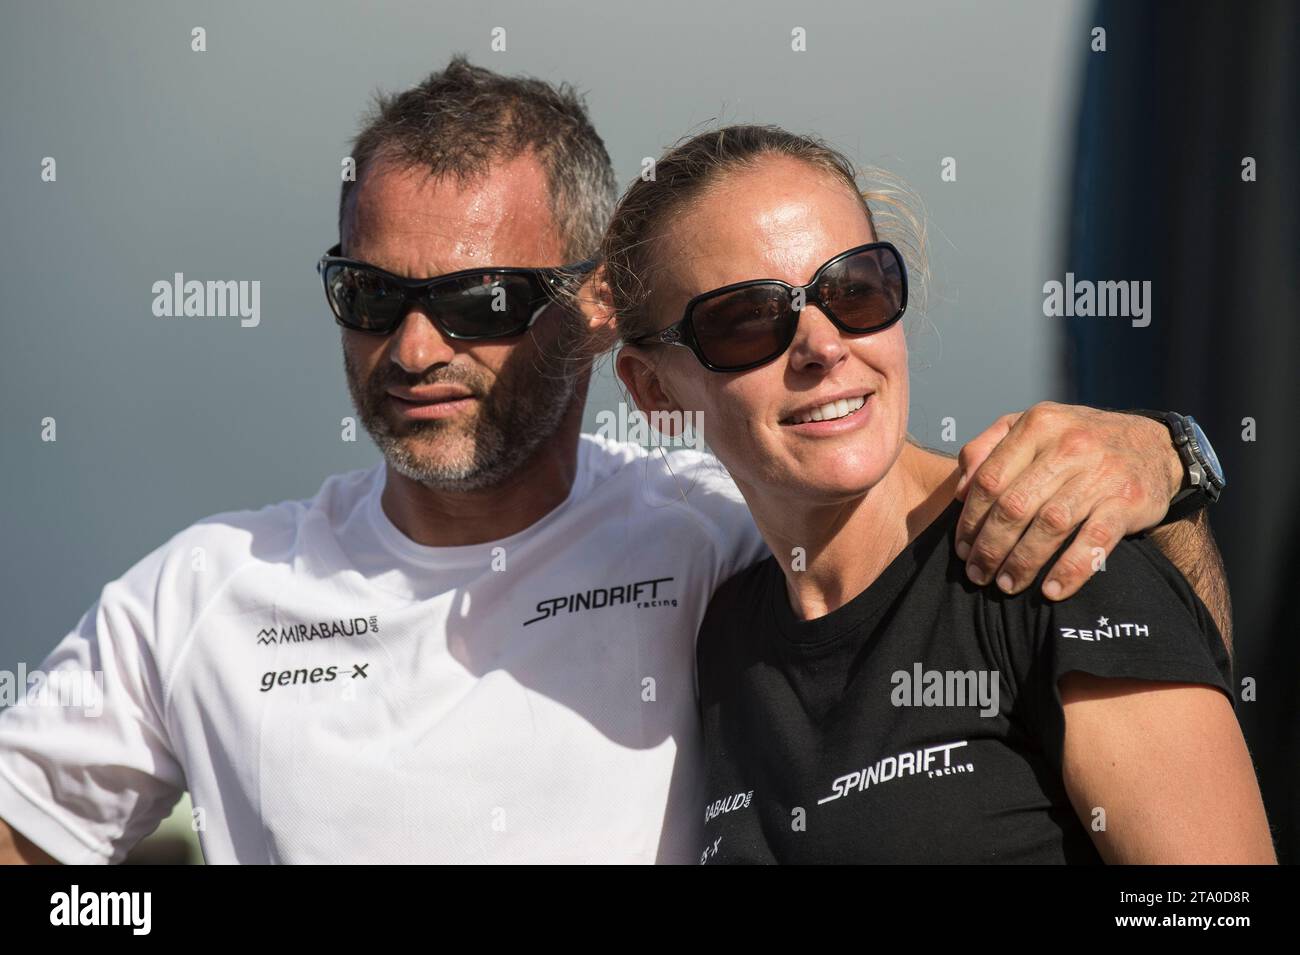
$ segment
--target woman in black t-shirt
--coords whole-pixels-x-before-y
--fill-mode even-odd
[[[1232,706],[1230,665],[1211,617],[1183,579],[1145,537],[1122,540],[1101,572],[1067,601],[1047,602],[1036,586],[1013,596],[972,585],[953,551],[957,462],[907,442],[908,369],[901,318],[907,302],[906,269],[897,248],[881,240],[848,160],[819,143],[768,127],[734,127],[697,136],[657,161],[655,178],[634,183],[620,204],[605,240],[602,299],[623,340],[617,372],[644,412],[701,412],[710,445],[737,482],[774,556],[727,581],[714,598],[699,635],[699,677],[709,781],[701,862],[1267,862],[1275,859],[1254,773]]]

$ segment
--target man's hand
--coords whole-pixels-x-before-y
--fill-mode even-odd
[[[1043,401],[1023,413],[1006,415],[962,448],[959,459],[962,474],[956,494],[966,502],[956,530],[956,550],[972,580],[982,585],[994,580],[1004,592],[1017,593],[1031,584],[1038,572],[1078,526],[1078,535],[1045,577],[1042,593],[1051,600],[1069,598],[1092,576],[1122,537],[1156,526],[1163,518],[1184,477],[1184,468],[1164,424],[1142,416]]]

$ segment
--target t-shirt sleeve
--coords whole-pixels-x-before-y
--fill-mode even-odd
[[[139,840],[153,831],[182,795],[186,784],[161,714],[161,683],[151,646],[158,552],[103,589],[99,600],[16,691],[16,702],[0,714],[0,818],[62,863],[118,863]]]
[[[1186,580],[1147,537],[1135,537],[1122,540],[1097,574],[1074,596],[1058,603],[1044,599],[1039,592],[1045,571],[1030,589],[1011,598],[986,590],[993,628],[999,631],[1014,697],[1013,710],[1058,769],[1062,762],[1065,717],[1058,683],[1065,674],[1077,671],[1100,677],[1208,685],[1217,688],[1233,702],[1231,660],[1212,617]]]
[[[668,504],[683,506],[706,531],[714,544],[716,568],[710,592],[736,574],[768,556],[769,549],[758,531],[742,495],[723,465],[710,454],[679,449],[655,461],[656,475],[649,485],[648,497],[656,507]]]

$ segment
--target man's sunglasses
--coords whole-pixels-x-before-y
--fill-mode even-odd
[[[848,250],[823,263],[807,286],[797,287],[777,279],[758,279],[729,285],[697,295],[688,302],[682,319],[659,332],[631,340],[632,345],[659,343],[688,347],[709,371],[736,372],[761,366],[783,354],[795,338],[800,308],[815,303],[840,331],[854,335],[880,331],[899,321],[905,311],[907,300],[907,273],[899,251],[889,242],[875,242]]]
[[[452,340],[476,340],[503,338],[523,334],[549,305],[561,304],[556,292],[595,267],[592,261],[551,268],[505,268],[469,269],[427,279],[408,279],[366,263],[339,256],[341,245],[334,246],[318,262],[317,269],[323,281],[325,294],[339,325],[362,333],[389,334],[398,328],[412,308],[418,307]]]

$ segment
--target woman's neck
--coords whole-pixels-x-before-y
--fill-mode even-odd
[[[829,505],[792,503],[779,495],[749,502],[756,524],[783,571],[791,606],[798,617],[811,620],[838,609],[869,587],[887,567],[953,500],[958,476],[957,461],[908,443],[882,481],[858,499]]]

